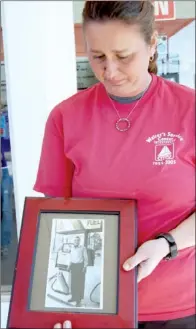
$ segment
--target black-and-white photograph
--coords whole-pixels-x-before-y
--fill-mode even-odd
[[[104,254],[104,220],[100,219],[79,219],[69,218],[61,219],[55,218],[52,222],[52,226],[48,267],[45,301],[45,307],[56,308],[78,308],[97,309],[101,310],[103,307],[103,276]]]

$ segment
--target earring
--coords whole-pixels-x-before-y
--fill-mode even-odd
[[[152,62],[154,59],[154,55],[150,57],[149,61]]]

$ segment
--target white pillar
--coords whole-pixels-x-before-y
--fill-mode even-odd
[[[12,160],[17,222],[18,234],[20,231],[24,200],[25,196],[34,196],[40,195],[32,190],[35,181],[39,160],[45,123],[49,113],[55,105],[75,93],[77,89],[76,78],[76,69],[75,46],[73,15],[72,1],[4,1],[2,4],[2,23],[4,44],[5,64],[7,87],[7,97],[9,116]]]
[[[7,319],[9,310],[10,300],[10,296],[6,295],[3,295],[2,293],[1,298],[1,328],[7,328]]]

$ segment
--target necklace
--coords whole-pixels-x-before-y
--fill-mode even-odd
[[[113,107],[115,110],[117,114],[119,119],[116,122],[115,126],[118,131],[123,132],[128,131],[131,126],[131,122],[129,118],[130,116],[133,112],[139,103],[141,99],[142,99],[144,94],[146,90],[142,93],[142,94],[138,101],[137,101],[135,105],[131,111],[129,113],[127,117],[121,117],[118,110],[116,108],[110,97],[109,98],[111,102]]]

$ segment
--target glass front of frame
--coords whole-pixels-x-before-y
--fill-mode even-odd
[[[118,249],[119,233],[119,215],[114,213],[78,213],[65,212],[51,213],[40,213],[37,234],[37,240],[34,257],[29,298],[29,309],[32,311],[58,312],[116,314],[118,309],[118,283],[119,261]]]

